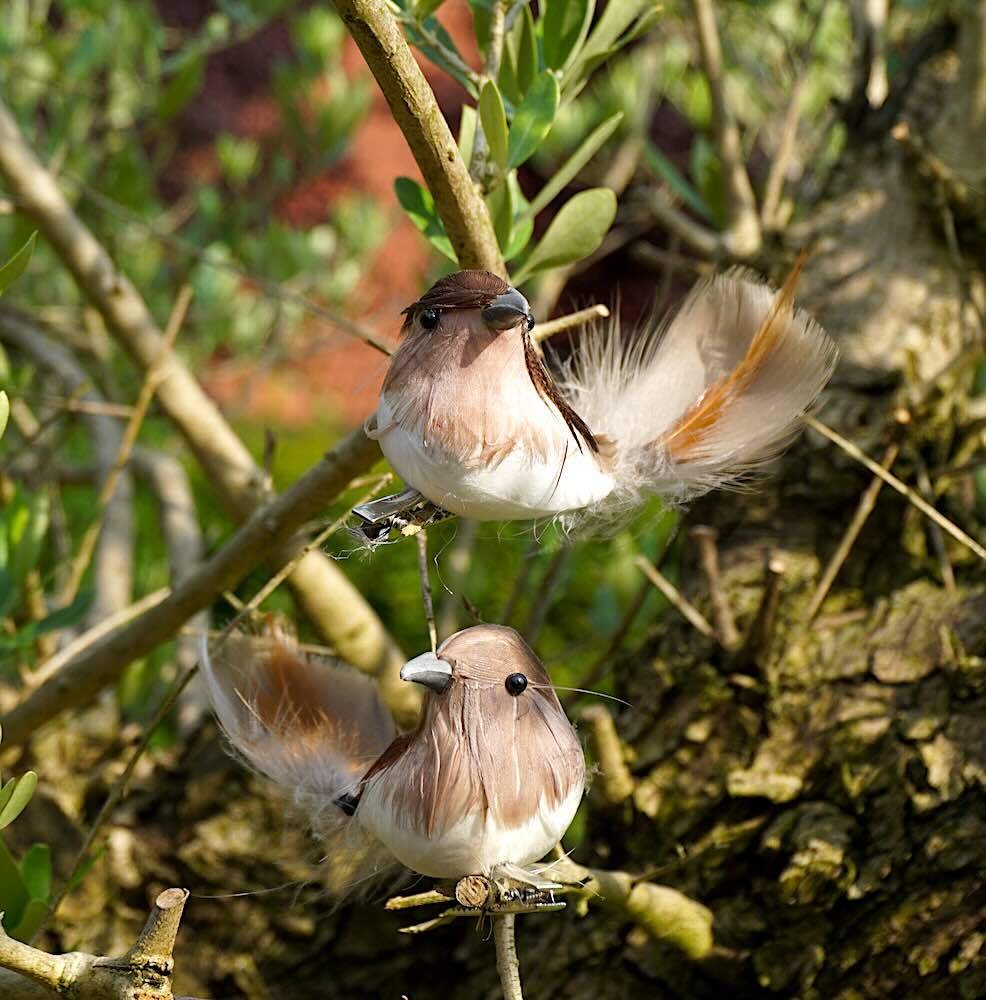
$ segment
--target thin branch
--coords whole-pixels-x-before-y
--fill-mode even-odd
[[[182,324],[191,300],[192,290],[187,284],[180,290],[167,326],[159,357],[147,371],[132,413],[121,439],[115,459],[104,480],[97,500],[95,514],[84,534],[72,563],[67,583],[61,596],[63,606],[69,605],[76,595],[92,556],[102,525],[103,516],[112,500],[119,480],[124,471],[155,392],[161,380],[161,374]]]
[[[584,325],[600,319],[606,319],[611,315],[608,307],[600,303],[564,316],[538,324],[534,327],[533,336],[534,341],[542,341],[553,336],[558,333],[566,331],[578,326]]]
[[[689,532],[699,548],[700,561],[707,581],[716,625],[716,635],[721,645],[728,650],[737,649],[740,639],[729,602],[722,585],[718,559],[717,534],[714,528],[704,525],[697,525]]]
[[[680,592],[673,584],[642,555],[638,554],[634,560],[635,564],[661,593],[692,626],[702,634],[711,639],[716,639],[715,631],[706,619],[701,614]]]
[[[610,805],[617,805],[623,802],[633,794],[635,783],[631,773],[625,762],[623,748],[612,717],[608,710],[602,705],[592,705],[582,711],[581,718],[587,725],[592,748],[600,769],[599,783],[604,798]]]
[[[485,202],[475,187],[434,95],[407,44],[399,24],[385,4],[376,0],[337,0],[336,8],[346,24],[385,97],[395,120],[401,129],[435,202],[461,268],[480,268],[504,275],[505,269]]]
[[[515,940],[515,927],[516,915],[511,913],[493,917],[493,927],[496,955],[496,963],[505,1000],[523,1000],[523,996],[520,977],[519,961],[517,956]]]
[[[722,163],[727,199],[728,224],[724,237],[729,253],[738,258],[749,258],[758,253],[762,244],[762,239],[755,198],[743,158],[741,139],[738,127],[731,113],[726,97],[721,48],[712,0],[693,0],[696,27],[703,66],[712,102],[712,114],[717,150]]]
[[[659,187],[649,192],[647,204],[654,218],[695,252],[708,259],[715,260],[729,255],[725,236],[719,233],[690,217],[679,208],[673,196],[663,187]]]
[[[421,529],[417,534],[418,567],[423,605],[432,654],[437,651],[438,640],[433,601],[429,572],[427,538],[426,529]]]
[[[746,670],[757,661],[768,650],[775,631],[780,600],[780,586],[786,566],[781,557],[769,556],[766,563],[766,572],[765,587],[752,625],[741,647],[737,652],[731,665],[734,670],[741,672]]]
[[[806,424],[835,444],[881,479],[900,493],[915,507],[955,539],[968,548],[982,560],[986,562],[986,549],[960,528],[924,500],[919,494],[866,455],[854,444],[810,415],[806,415],[805,420]]]
[[[933,549],[939,564],[939,568],[945,589],[950,593],[956,593],[956,580],[942,532],[939,526],[932,522],[927,525]],[[915,450],[914,456],[919,490],[926,500],[932,502],[935,498],[934,490],[929,475],[926,463],[920,454]]]

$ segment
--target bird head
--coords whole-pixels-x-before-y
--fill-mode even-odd
[[[464,270],[441,278],[418,300],[403,311],[405,317],[404,332],[422,335],[468,331],[491,335],[515,332],[523,336],[533,328],[534,320],[529,303],[519,291],[491,272],[479,270]]]

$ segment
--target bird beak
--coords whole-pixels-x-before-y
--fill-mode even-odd
[[[530,305],[524,296],[515,288],[511,288],[493,300],[482,312],[482,316],[488,327],[493,330],[502,331],[508,330],[516,326],[522,320],[526,321],[528,326],[532,326]]]
[[[451,664],[437,657],[434,653],[428,652],[414,658],[401,667],[400,676],[402,680],[420,684],[439,694],[445,692],[452,682],[453,669]]]

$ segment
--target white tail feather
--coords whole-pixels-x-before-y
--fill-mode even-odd
[[[303,811],[326,848],[330,889],[339,895],[395,862],[388,852],[337,804],[340,797],[357,792],[361,778],[398,733],[373,681],[340,664],[304,654],[289,639],[260,639],[236,634],[224,641],[214,659],[203,640],[200,660],[216,716],[231,745],[251,766],[280,785]]]
[[[699,281],[669,325],[656,323],[627,343],[616,324],[601,325],[579,338],[572,355],[561,367],[560,387],[567,400],[596,433],[612,442],[614,491],[586,515],[594,521],[618,518],[639,505],[648,494],[657,494],[672,502],[685,502],[713,488],[738,485],[754,468],[776,456],[799,430],[802,417],[830,378],[838,355],[834,344],[817,322],[791,304],[795,274],[779,293],[740,270]]]

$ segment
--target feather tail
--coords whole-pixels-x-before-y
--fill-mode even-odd
[[[668,327],[656,325],[626,345],[615,328],[597,330],[582,341],[564,369],[562,388],[569,402],[595,432],[615,445],[611,471],[616,487],[593,517],[612,517],[633,509],[649,494],[657,494],[673,502],[685,502],[713,488],[739,485],[756,467],[776,456],[800,429],[802,417],[830,378],[838,355],[833,341],[809,315],[794,306],[794,293],[801,260],[778,292],[738,269],[698,282]]]
[[[391,861],[382,847],[351,821],[347,798],[358,792],[360,780],[398,733],[373,681],[342,665],[302,653],[292,639],[283,636],[256,638],[236,634],[225,640],[214,659],[203,642],[201,663],[216,716],[232,747],[253,767],[283,788],[308,817],[314,831],[325,843],[330,889],[339,894]]]

